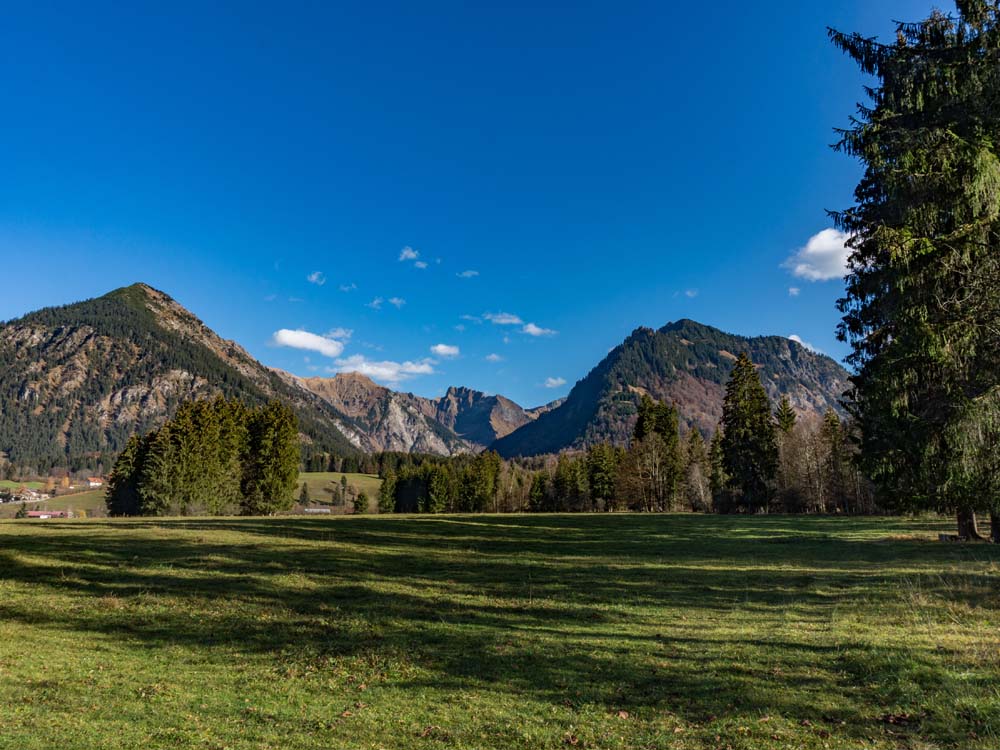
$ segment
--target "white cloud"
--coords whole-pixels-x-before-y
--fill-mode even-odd
[[[336,367],[330,369],[335,372],[358,372],[375,380],[389,384],[396,384],[419,375],[434,374],[434,361],[430,359],[400,362],[390,361],[372,361],[360,354],[336,360]]]
[[[310,351],[314,351],[331,358],[339,357],[343,352],[345,344],[331,337],[323,336],[302,330],[281,329],[273,334],[272,341],[275,345]]]
[[[463,332],[466,330],[466,326],[463,324],[458,324],[454,326],[454,330],[455,330],[459,332]]]
[[[347,284],[341,284],[339,287],[340,291],[345,292],[349,292],[357,289],[356,283],[352,282]]]
[[[350,339],[353,334],[353,330],[341,327],[337,327],[332,329],[324,335],[325,337],[340,340],[345,340]]]
[[[827,228],[809,238],[806,244],[784,262],[783,267],[789,269],[793,276],[811,281],[822,281],[845,277],[847,261],[851,251],[845,244],[850,238],[848,234],[832,228]]]
[[[521,331],[523,333],[535,337],[556,335],[557,331],[537,326],[535,323],[528,322],[530,323],[525,324]]]
[[[402,298],[398,297],[390,297],[387,301],[392,305],[399,309],[406,304],[406,300]]]
[[[414,262],[414,267],[418,268],[419,269],[425,269],[429,266],[428,265],[427,263],[423,261],[418,260]]]
[[[320,271],[314,271],[307,276],[307,281],[313,284],[320,286],[324,285],[326,282],[326,278],[324,273]]]
[[[443,358],[453,358],[458,357],[460,353],[460,349],[458,346],[439,343],[431,347],[430,350],[434,354]]]
[[[544,383],[544,387],[549,388],[557,388],[565,385],[567,381],[563,378],[559,377],[547,377]]]
[[[503,358],[500,354],[492,353],[485,357],[486,361],[493,362],[499,362],[503,360]]]
[[[695,289],[687,289],[684,293],[686,297],[690,298],[694,298],[698,296],[699,290]]]
[[[466,270],[455,274],[460,278],[471,278],[479,276],[479,272],[475,270]]]
[[[466,314],[460,315],[460,319],[476,323],[477,324],[482,324],[482,319],[476,316]]]
[[[805,341],[797,334],[793,334],[788,336],[789,339],[801,345],[812,352],[821,353],[821,350],[820,350],[812,344]]]
[[[521,325],[523,322],[519,316],[508,313],[502,312],[500,313],[484,313],[483,317],[495,324],[500,325]]]
[[[399,261],[416,260],[419,256],[419,252],[415,250],[409,246],[405,246],[401,251],[399,257]]]
[[[376,297],[370,302],[365,305],[375,310],[380,310],[384,301],[383,297]]]
[[[800,292],[801,291],[799,287],[793,287],[788,287],[788,296],[795,297],[799,296]]]
[[[264,301],[268,302],[272,302],[277,298],[277,294],[269,294],[264,297]]]

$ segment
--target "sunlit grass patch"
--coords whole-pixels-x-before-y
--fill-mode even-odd
[[[357,748],[565,748],[995,748],[1000,745],[1000,629],[997,551],[990,545],[940,544],[933,540],[948,523],[929,520],[617,515],[136,520],[0,523],[0,748]]]

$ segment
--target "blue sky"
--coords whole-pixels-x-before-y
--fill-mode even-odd
[[[400,389],[436,396],[453,383],[501,393],[530,406],[561,396],[632,329],[689,317],[736,333],[794,335],[839,359],[847,351],[834,337],[840,252],[824,210],[849,206],[860,167],[828,148],[860,97],[863,80],[853,65],[826,40],[826,25],[891,38],[891,20],[923,18],[932,4],[907,0],[788,2],[721,2],[671,7],[669,3],[360,3],[186,4],[143,8],[97,3],[9,5],[0,32],[5,107],[0,123],[0,320],[142,280],[171,294],[226,338],[236,339],[264,363],[309,376],[359,368]]]

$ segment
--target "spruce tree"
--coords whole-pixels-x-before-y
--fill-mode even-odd
[[[600,443],[589,447],[586,458],[587,481],[590,497],[596,511],[598,504],[606,510],[611,510],[615,493],[616,477],[621,456],[620,450],[607,443]]]
[[[364,514],[368,512],[369,502],[368,496],[365,492],[361,491],[356,496],[353,503],[353,510],[354,514]]]
[[[242,512],[247,515],[266,515],[291,508],[294,500],[294,489],[297,481],[300,452],[297,419],[289,407],[281,402],[273,401],[251,414],[248,426],[248,451],[243,479],[243,501]]]
[[[960,536],[978,537],[974,512],[1000,508],[1000,479],[996,447],[1000,440],[1000,160],[996,147],[1000,142],[1000,8],[995,0],[957,0],[958,17],[935,11],[921,23],[899,23],[894,44],[831,30],[832,41],[851,56],[877,84],[867,90],[871,98],[844,132],[838,148],[861,161],[866,171],[855,192],[856,205],[834,216],[838,226],[852,236],[840,337],[852,345],[850,361],[856,369],[848,404],[860,431],[861,464],[877,484],[883,501],[904,508],[927,508],[957,512]]]
[[[117,459],[108,480],[105,497],[108,513],[113,516],[126,516],[139,515],[141,511],[141,500],[139,492],[139,483],[140,473],[148,446],[148,438],[133,435],[129,439],[125,447]]]
[[[388,468],[383,475],[378,495],[378,513],[391,513],[395,512],[396,506],[396,488],[397,480],[395,472]]]
[[[779,432],[784,435],[790,435],[796,423],[797,417],[795,412],[790,403],[789,398],[787,394],[782,396],[779,406],[775,413],[775,419]]]
[[[721,444],[725,468],[732,486],[740,492],[742,505],[750,512],[766,508],[771,494],[771,484],[777,471],[777,447],[769,401],[755,367],[747,354],[743,353],[739,357],[732,371],[724,399],[722,423],[723,429]]]

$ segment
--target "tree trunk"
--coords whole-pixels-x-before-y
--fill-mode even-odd
[[[990,512],[991,540],[994,543],[1000,544],[1000,510],[994,510]]]
[[[957,513],[958,534],[960,538],[967,540],[982,540],[983,537],[979,534],[977,521],[975,513],[971,508],[960,508]]]

